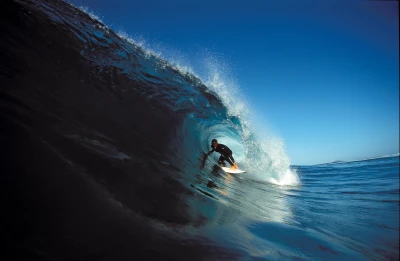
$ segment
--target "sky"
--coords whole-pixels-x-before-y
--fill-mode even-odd
[[[195,66],[200,54],[206,50],[229,66],[231,75],[240,88],[240,98],[246,100],[254,115],[259,120],[258,129],[264,128],[282,138],[285,144],[285,150],[293,165],[310,165],[340,160],[349,161],[399,153],[399,50],[398,1],[349,0],[287,1],[183,0],[68,0],[75,5],[87,7],[89,11],[99,16],[106,25],[117,31],[123,31],[134,39],[146,42],[150,47],[172,53]]]

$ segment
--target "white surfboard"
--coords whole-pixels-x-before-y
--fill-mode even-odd
[[[228,167],[221,167],[224,171],[228,173],[235,174],[245,173],[247,171],[245,171],[238,169],[231,169]]]

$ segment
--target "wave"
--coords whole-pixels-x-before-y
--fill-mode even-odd
[[[165,219],[165,215],[146,206],[146,197],[164,186],[183,186],[177,191],[193,191],[193,185],[199,177],[208,178],[214,174],[218,156],[214,153],[203,165],[203,155],[210,150],[210,141],[215,138],[232,149],[239,166],[249,172],[241,178],[280,185],[297,186],[300,182],[297,175],[290,167],[290,162],[284,151],[282,139],[272,136],[262,137],[253,131],[251,113],[229,68],[209,53],[204,56],[203,76],[196,76],[189,67],[173,63],[141,46],[126,35],[117,34],[86,10],[81,11],[68,3],[60,1],[13,1],[9,8],[14,17],[3,25],[4,36],[1,72],[1,112],[3,122],[7,128],[2,129],[4,136],[9,135],[7,129],[16,134],[2,146],[12,152],[17,148],[26,147],[28,152],[38,157],[30,168],[37,170],[47,165],[39,155],[43,154],[61,161],[53,171],[60,172],[69,170],[98,184],[124,206]],[[17,149],[17,154],[9,153],[10,161],[20,166],[32,161]],[[178,198],[173,191],[162,189],[166,199]],[[154,209],[162,208],[163,200],[159,200]],[[115,173],[119,173],[121,181],[115,182]],[[140,198],[137,191],[141,191]]]
[[[223,65],[209,55],[205,57],[204,76],[197,76],[187,67],[173,63],[137,44],[125,35],[117,34],[94,16],[85,13],[64,1],[29,0],[2,2],[0,10],[4,19],[0,26],[2,36],[0,58],[0,147],[2,181],[0,186],[6,196],[0,199],[5,215],[4,224],[13,224],[3,230],[2,236],[7,242],[8,253],[18,260],[40,258],[44,253],[54,259],[60,252],[57,248],[64,244],[71,250],[65,258],[83,255],[80,247],[89,242],[98,249],[109,246],[108,237],[118,246],[108,253],[124,256],[113,260],[146,259],[148,253],[162,257],[166,249],[192,260],[200,257],[191,250],[198,249],[202,256],[212,255],[207,247],[199,247],[202,243],[192,239],[182,246],[179,242],[183,236],[173,231],[177,227],[199,227],[223,218],[222,214],[251,208],[260,213],[259,207],[266,203],[255,193],[244,193],[250,186],[245,181],[257,180],[262,187],[269,188],[271,183],[290,186],[297,185],[297,175],[292,171],[280,140],[273,137],[260,140],[252,130],[249,110],[244,100],[238,99],[240,90]],[[247,170],[246,176],[235,177],[224,173],[217,165],[217,155],[213,155],[203,164],[203,155],[210,150],[210,141],[215,138],[230,147],[240,167]],[[271,199],[277,209],[272,209],[267,215],[270,220],[280,222],[289,215],[283,198]],[[135,245],[145,252],[136,257],[127,242],[139,241]],[[150,247],[154,242],[161,247],[155,250]],[[16,250],[16,246],[26,246],[22,252]],[[213,246],[210,239],[199,239]],[[287,187],[278,186],[272,193]],[[106,238],[98,238],[99,230]]]
[[[180,97],[175,99],[180,100],[189,98],[193,107],[187,110],[187,116],[193,119],[192,124],[186,127],[186,131],[198,131],[196,135],[186,139],[192,146],[193,140],[198,140],[195,150],[190,151],[191,154],[198,155],[198,151],[208,152],[210,141],[214,138],[233,149],[235,158],[241,166],[251,173],[246,178],[282,185],[298,185],[300,182],[295,170],[290,169],[290,161],[285,152],[283,140],[277,137],[264,135],[262,139],[255,132],[250,119],[252,118],[248,104],[241,93],[240,88],[231,73],[230,67],[208,51],[203,51],[201,55],[203,58],[201,74],[196,74],[192,67],[184,65],[173,55],[168,55],[167,52],[155,51],[142,39],[136,41],[124,32],[119,32],[117,35],[138,51],[141,51],[146,61],[151,63],[146,68],[155,67],[152,76],[161,78],[161,82],[169,81],[175,77],[162,75],[159,70],[164,70],[168,68],[178,73],[189,82],[187,89],[202,86],[203,93],[193,94],[189,96],[185,93],[179,92]],[[93,19],[99,18],[85,8],[80,9],[88,14]],[[173,107],[177,105],[176,101],[169,99]],[[212,101],[217,99],[219,105]],[[171,91],[167,87],[166,92]],[[179,81],[178,86],[183,84]],[[201,113],[201,119],[198,118]]]

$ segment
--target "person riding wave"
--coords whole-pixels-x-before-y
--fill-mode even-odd
[[[219,165],[222,166],[224,165],[225,159],[231,166],[230,170],[231,169],[239,169],[232,155],[232,151],[225,145],[223,144],[219,144],[216,139],[213,139],[212,142],[211,146],[212,150],[205,155],[206,157],[215,151],[221,154],[221,155],[218,161]]]

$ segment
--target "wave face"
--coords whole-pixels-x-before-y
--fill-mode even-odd
[[[302,192],[300,181],[283,150],[282,140],[275,138],[260,139],[252,130],[245,103],[234,99],[227,83],[221,80],[220,72],[214,68],[203,80],[144,49],[122,35],[118,35],[94,17],[62,1],[1,1],[1,14],[0,93],[2,204],[4,211],[1,236],[7,250],[2,253],[9,260],[66,260],[122,260],[137,259],[184,260],[243,259],[254,258],[283,260],[295,258],[350,259],[359,256],[360,250],[340,242],[330,242],[322,228],[307,225],[311,232],[296,220],[303,209],[296,208],[297,194],[314,192]],[[229,176],[215,165],[219,155],[213,155],[204,161],[204,153],[210,150],[210,141],[214,138],[231,147],[239,166],[249,171],[245,176]],[[303,245],[295,244],[291,235],[296,235],[307,244]],[[393,256],[393,252],[384,250],[385,255]],[[313,205],[304,207],[312,213]],[[299,168],[303,173],[310,170]]]

